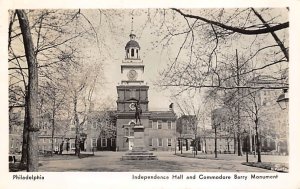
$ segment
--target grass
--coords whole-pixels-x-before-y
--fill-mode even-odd
[[[255,167],[261,168],[274,171],[288,173],[289,169],[288,164],[280,163],[263,162],[245,162],[241,164],[245,165]]]
[[[39,160],[44,161],[60,160],[64,160],[79,159],[77,158],[79,157],[74,154],[65,154],[61,155],[53,154],[53,156],[41,156],[40,155]],[[15,162],[17,163],[9,163],[9,172],[13,172],[26,171],[26,165],[20,166],[20,162]],[[95,155],[93,154],[80,154],[80,159],[83,158],[87,158]],[[39,163],[39,166],[42,166],[42,163]]]

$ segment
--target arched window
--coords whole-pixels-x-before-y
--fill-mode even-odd
[[[134,57],[134,49],[131,49],[131,57]]]
[[[138,49],[136,49],[137,59],[138,57]]]

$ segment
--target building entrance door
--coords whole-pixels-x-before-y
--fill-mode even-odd
[[[132,150],[133,148],[134,142],[133,144],[133,140],[134,139],[130,138],[128,143],[129,145],[129,150]]]

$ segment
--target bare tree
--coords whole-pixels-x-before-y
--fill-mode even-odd
[[[263,161],[261,159],[261,139],[260,126],[262,126],[263,114],[262,109],[263,105],[261,104],[261,100],[258,92],[256,91],[251,91],[245,100],[247,102],[243,103],[243,110],[247,113],[254,124],[255,130],[255,136],[257,148],[257,153],[258,157],[257,161],[259,162]]]
[[[279,71],[288,66],[288,43],[286,39],[289,22],[285,20],[287,19],[287,9],[261,9],[257,10],[252,8],[242,9],[217,9],[207,10],[203,9],[193,10],[182,10],[173,8],[172,11],[164,10],[162,17],[162,21],[161,33],[166,33],[160,42],[164,49],[173,47],[178,49],[174,55],[170,55],[170,62],[168,66],[162,73],[162,77],[158,83],[161,87],[166,88],[172,87],[181,89],[179,91],[203,88],[216,88],[230,90],[240,88],[250,88],[281,89],[288,86],[282,77]],[[247,65],[251,65],[252,70],[242,71],[238,75],[249,77],[255,72],[266,73],[273,76],[273,85],[257,86],[245,83],[238,85],[228,85],[227,81],[237,77],[237,73],[231,71],[232,68],[229,63],[230,56],[236,53],[228,51],[234,46],[239,48],[244,60],[239,63],[240,67]],[[278,83],[284,84],[278,87]],[[178,41],[183,41],[178,45]],[[275,44],[272,43],[275,39]]]
[[[194,148],[194,154],[197,155],[198,151],[198,146],[200,131],[201,131],[200,126],[200,122],[203,116],[203,111],[204,111],[202,107],[203,104],[199,99],[200,94],[196,93],[197,94],[191,93],[186,93],[181,95],[175,96],[173,96],[173,100],[176,104],[176,107],[178,107],[180,114],[184,117],[185,115],[185,119],[184,123],[186,124],[185,127],[189,128],[194,136],[194,142],[193,140]],[[181,136],[183,132],[181,127],[181,129],[176,132],[180,131],[179,133]],[[206,127],[203,124],[202,127]]]
[[[100,46],[100,42],[104,43],[99,37],[93,25],[85,14],[80,10],[28,10],[22,12],[26,15],[29,15],[29,20],[27,19],[28,28],[31,33],[32,48],[38,73],[39,83],[38,89],[44,90],[47,82],[52,83],[60,81],[63,82],[61,75],[63,75],[69,68],[77,65],[78,61],[83,56],[78,46],[74,45],[78,39],[85,39],[89,41],[96,39],[98,47]],[[14,99],[10,97],[10,103],[9,108],[24,107],[25,114],[23,134],[22,163],[20,164],[26,164],[27,150],[27,136],[28,126],[27,117],[28,113],[27,100],[29,97],[29,68],[27,65],[27,60],[26,50],[19,48],[22,43],[23,30],[16,23],[20,18],[15,10],[10,11],[9,34],[8,42],[9,58],[9,70],[10,82],[9,89],[11,93],[16,93],[17,91],[15,86],[20,86],[23,92],[19,94],[20,97]],[[103,14],[105,18],[109,17],[109,11],[99,11],[99,15]],[[35,98],[38,100],[37,95]]]
[[[38,128],[37,111],[37,104],[35,100],[37,96],[38,92],[38,72],[37,67],[36,56],[34,52],[34,47],[31,35],[29,23],[27,16],[24,10],[16,10],[22,34],[27,63],[28,69],[28,98],[27,102],[28,112],[27,118],[28,124],[28,142],[27,167],[27,171],[31,172],[38,171],[38,134],[39,126]]]

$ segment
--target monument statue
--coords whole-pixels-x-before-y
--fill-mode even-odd
[[[141,125],[140,115],[142,114],[142,110],[140,106],[139,102],[138,100],[135,104],[135,114],[136,124],[138,124],[138,120]]]

